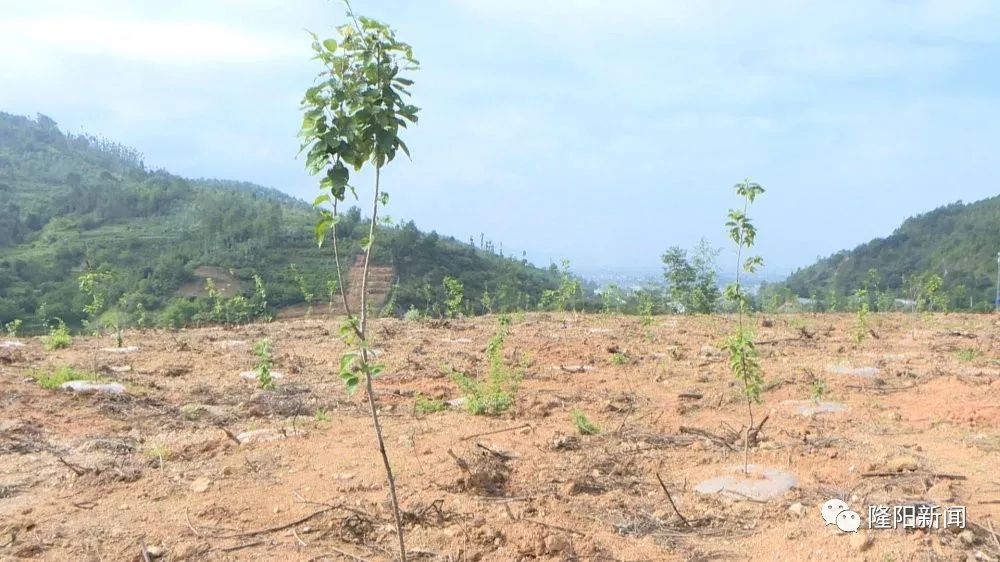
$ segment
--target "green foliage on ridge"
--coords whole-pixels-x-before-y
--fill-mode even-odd
[[[969,204],[957,202],[908,219],[888,237],[876,239],[850,250],[841,251],[793,273],[784,284],[800,297],[819,296],[830,303],[872,283],[869,278],[873,269],[876,273],[878,287],[901,298],[915,301],[925,309],[969,309],[971,300],[973,310],[992,310],[997,267],[996,253],[1000,247],[1000,195]],[[932,276],[940,277],[940,289],[946,296],[948,303],[925,303],[937,282]]]
[[[52,119],[39,115],[36,119],[0,113],[0,326],[22,318],[25,332],[46,332],[46,319],[60,318],[73,327],[80,327],[92,299],[79,290],[80,276],[93,271],[107,272],[113,279],[103,297],[107,303],[118,303],[125,295],[130,318],[148,317],[148,325],[178,326],[199,322],[246,321],[304,301],[301,280],[310,295],[326,295],[332,278],[330,249],[318,247],[312,234],[317,215],[309,204],[275,190],[243,182],[184,178],[148,168],[139,152],[103,138],[63,134]],[[394,226],[382,226],[372,260],[377,265],[394,265],[398,279],[390,313],[400,314],[412,307],[433,315],[445,314],[445,275],[463,283],[466,309],[480,313],[482,293],[489,287],[492,307],[498,311],[537,305],[543,291],[559,286],[557,274],[450,238],[420,231],[411,221]],[[345,211],[336,227],[348,265],[359,252],[369,224],[357,208]],[[220,269],[235,283],[224,292],[221,279],[214,279],[223,295],[213,302],[206,288],[206,279],[194,274],[201,265]],[[266,288],[266,300],[254,297],[254,275],[258,275]]]

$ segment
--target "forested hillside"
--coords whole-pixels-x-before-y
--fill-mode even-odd
[[[882,291],[889,291],[901,298],[918,299],[930,282],[939,279],[942,303],[953,309],[971,308],[976,309],[992,308],[997,267],[997,253],[1000,249],[1000,196],[968,204],[954,203],[908,219],[888,237],[871,241],[852,250],[839,252],[791,275],[786,285],[799,296],[822,298],[827,295],[846,295],[866,286],[876,286]]]
[[[331,250],[317,247],[313,234],[315,214],[308,204],[275,190],[241,182],[183,178],[144,166],[142,153],[103,138],[63,134],[53,120],[41,115],[34,119],[0,113],[0,325],[18,319],[34,329],[57,318],[78,326],[92,297],[80,291],[80,276],[98,272],[105,309],[120,304],[139,324],[176,326],[211,318],[221,299],[238,319],[273,313],[280,307],[303,302],[326,303],[335,277]],[[489,290],[489,302],[498,310],[537,303],[543,291],[559,285],[557,273],[433,233],[422,233],[412,222],[383,228],[375,254],[376,263],[396,267],[397,278],[387,312],[399,314],[411,308],[438,314],[445,299],[444,276],[454,277],[464,284],[463,309],[474,312],[482,307],[482,292]],[[228,272],[234,284],[220,296],[179,296],[181,287],[206,283],[194,273],[201,265]],[[368,227],[357,208],[349,210],[337,228],[346,264],[352,263]],[[256,275],[265,289],[254,293]]]

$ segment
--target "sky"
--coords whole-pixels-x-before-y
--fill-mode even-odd
[[[832,253],[890,233],[907,217],[958,200],[970,202],[1000,193],[994,176],[1000,164],[1000,2],[971,0],[798,2],[789,1],[549,0],[353,0],[354,11],[389,22],[422,62],[412,90],[422,120],[404,136],[413,158],[395,160],[383,174],[390,215],[465,241],[482,233],[505,251],[545,265],[568,257],[576,270],[659,268],[661,253],[670,246],[692,247],[702,236],[725,250],[720,260],[735,260],[723,226],[728,208],[740,205],[732,185],[749,176],[767,189],[750,211],[758,230],[757,247],[771,274],[782,274]],[[183,176],[237,179],[270,186],[311,201],[318,189],[297,154],[301,96],[320,69],[311,57],[309,29],[327,38],[345,20],[343,3],[324,0],[208,0],[136,1],[0,0],[0,112],[48,115],[69,132],[103,135],[139,149],[149,164]]]

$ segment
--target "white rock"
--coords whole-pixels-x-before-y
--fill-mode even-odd
[[[244,380],[253,381],[257,381],[257,375],[256,371],[244,371],[240,373],[240,378]],[[277,380],[281,379],[284,377],[283,373],[276,371],[271,371],[270,375],[272,379]]]
[[[880,373],[879,368],[871,367],[859,367],[855,368],[841,365],[835,366],[828,366],[826,371],[835,374],[856,376],[866,378],[871,378]]]
[[[93,381],[81,380],[67,381],[61,385],[61,389],[77,392],[86,393],[91,392],[113,394],[121,394],[125,393],[125,387],[118,383],[101,383]]]
[[[207,491],[212,485],[212,481],[206,477],[202,477],[195,480],[191,483],[190,488],[193,492],[199,493],[203,493]]]
[[[721,476],[704,481],[695,486],[695,491],[705,494],[718,494],[736,500],[744,500],[748,498],[752,500],[765,501],[783,497],[786,492],[796,487],[798,482],[796,476],[780,470],[752,464],[747,467],[750,473],[748,478],[744,473],[743,465],[732,467],[728,470],[733,474]]]
[[[798,517],[803,517],[806,512],[806,507],[801,503],[797,502],[793,504],[788,508],[788,514]]]
[[[20,348],[25,346],[25,344],[21,342],[17,341],[4,341],[0,343],[0,348],[12,349],[13,348]]]
[[[137,352],[140,348],[133,346],[124,347],[104,348],[101,349],[102,352],[124,354],[133,353]]]

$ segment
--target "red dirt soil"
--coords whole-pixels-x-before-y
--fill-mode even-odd
[[[743,462],[742,445],[732,434],[746,424],[746,406],[718,345],[735,324],[732,317],[656,317],[648,327],[635,317],[538,313],[514,316],[506,346],[508,361],[525,369],[514,409],[498,417],[473,416],[457,407],[431,414],[416,411],[416,397],[457,398],[450,368],[481,376],[486,370],[485,347],[496,328],[496,318],[411,322],[385,318],[373,323],[374,344],[387,371],[376,382],[378,402],[405,515],[407,547],[412,560],[873,560],[997,560],[1000,554],[1000,496],[1000,348],[1000,320],[986,315],[872,315],[873,334],[857,344],[851,315],[778,315],[756,328],[767,386],[755,420],[768,416],[750,462],[792,472],[799,486],[769,503],[697,494],[692,487]],[[39,339],[23,340],[27,346],[0,350],[0,560],[114,560],[155,560],[393,560],[396,538],[364,394],[348,397],[336,373],[344,349],[335,319],[293,319],[240,327],[126,333],[126,344],[140,347],[132,355],[102,352],[112,338],[77,338],[69,349],[47,353]],[[866,517],[868,504],[894,505],[921,500],[968,507],[968,530],[865,530],[853,536],[823,525],[818,506],[837,496]],[[31,374],[69,364],[127,386],[127,396],[80,395],[39,387]],[[252,342],[270,337],[277,371],[284,373],[274,390],[260,390],[238,374],[253,367]],[[847,411],[805,418],[783,401],[811,399],[823,386],[823,399],[845,403]],[[600,436],[581,436],[570,419],[577,409],[602,428]],[[876,367],[880,372],[872,378],[830,373],[835,366]],[[659,474],[676,505],[675,512],[656,478]]]

